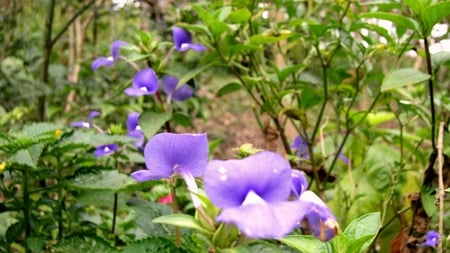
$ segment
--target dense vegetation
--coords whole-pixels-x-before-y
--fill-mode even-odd
[[[7,0],[0,5],[0,176],[0,252],[221,252],[444,252],[450,248],[447,237],[450,233],[446,193],[450,186],[448,149],[450,38],[448,31],[450,2],[430,0],[340,1],[288,0],[260,1],[125,1],[91,0],[49,1]],[[236,133],[244,131],[251,134],[239,138]]]

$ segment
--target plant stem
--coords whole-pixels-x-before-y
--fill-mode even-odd
[[[179,209],[177,201],[176,193],[176,189],[174,184],[173,184],[169,187],[171,188],[172,202],[171,204],[172,208],[174,214],[179,213]],[[176,226],[175,226],[175,243],[177,247],[180,247],[181,245],[181,232],[180,227]]]
[[[445,191],[443,175],[444,159],[443,151],[444,147],[444,133],[445,123],[441,122],[439,127],[438,144],[437,148],[438,150],[438,166],[439,174],[438,172],[439,184],[439,191],[438,195],[439,203],[439,223],[438,227],[440,238],[438,244],[438,252],[441,253],[443,252],[444,218],[444,205]]]
[[[431,76],[428,80],[429,97],[430,101],[431,131],[431,139],[433,152],[437,151],[435,140],[436,121],[435,110],[434,101],[433,76],[431,60],[431,57],[429,49],[429,45],[428,40],[426,36],[423,37],[424,43],[424,48],[426,57],[426,61],[427,73]]]
[[[118,207],[118,194],[116,191],[114,194],[113,212],[113,214],[112,228],[111,233],[114,234],[115,234],[115,230],[116,222]]]
[[[28,168],[24,167],[22,171],[22,185],[22,192],[24,204],[23,207],[24,216],[25,230],[25,238],[27,238],[31,236],[31,218],[30,197],[28,186]],[[25,243],[26,247],[26,253],[31,252],[28,246],[28,243]]]
[[[51,52],[52,50],[52,31],[54,14],[55,6],[55,0],[51,0],[48,9],[48,17],[46,21],[46,24],[44,40],[43,61],[41,66],[40,79],[45,86],[48,82],[49,78],[48,68],[49,70]],[[44,121],[46,116],[46,106],[45,108],[46,100],[46,96],[41,94],[38,98],[38,117],[39,121]]]

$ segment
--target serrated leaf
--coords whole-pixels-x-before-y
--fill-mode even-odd
[[[121,253],[138,253],[136,252],[142,253],[146,252],[151,253],[155,252],[162,253],[181,253],[188,252],[183,249],[178,247],[170,240],[166,238],[162,237],[151,237],[143,240],[138,241],[131,243],[123,248]]]
[[[128,175],[120,173],[116,170],[104,170],[96,174],[87,174],[76,177],[75,179],[69,182],[69,185],[74,188],[87,190],[91,189],[92,190],[105,190],[118,191],[122,189],[126,189],[130,184],[136,184],[136,181]]]
[[[149,236],[167,236],[174,231],[172,231],[166,227],[161,224],[152,223],[152,219],[165,215],[171,214],[173,212],[169,206],[163,204],[145,201],[141,199],[137,198],[132,198],[127,201],[127,206],[131,207],[135,211],[135,216],[134,220],[139,229]]]
[[[442,1],[444,2],[439,2],[428,6],[424,8],[423,9],[421,13],[423,22],[424,24],[425,36],[429,35],[434,25],[436,24],[446,17],[450,15],[450,2],[448,1]]]
[[[37,168],[38,161],[42,153],[44,145],[39,143],[29,147],[26,149],[22,149],[17,152],[11,156],[8,160],[9,162],[14,163],[23,164],[35,169]]]
[[[217,97],[221,97],[225,95],[229,94],[241,89],[242,87],[243,86],[239,83],[235,82],[230,82],[232,83],[229,83],[220,88],[216,94]]]
[[[62,129],[63,125],[58,124],[42,122],[40,123],[34,123],[23,127],[22,132],[27,136],[31,138],[33,138],[46,133],[54,132],[57,130]]]
[[[119,251],[114,248],[107,243],[102,239],[98,237],[94,236],[72,236],[74,237],[65,238],[58,243],[58,244],[54,246],[53,250],[58,253],[76,253],[85,252],[106,253],[119,253]]]
[[[327,250],[324,243],[318,239],[312,236],[308,235],[290,235],[278,240],[282,242],[282,243],[299,251],[303,253],[323,253],[327,252]]]
[[[152,222],[157,223],[167,224],[185,228],[188,228],[196,230],[204,234],[212,235],[214,233],[210,231],[209,231],[202,227],[198,221],[193,217],[189,215],[183,214],[172,214],[168,215],[162,216],[152,220]]]
[[[393,89],[403,87],[407,85],[420,83],[425,81],[429,79],[430,75],[424,73],[418,70],[410,68],[405,68],[403,69],[397,69],[387,74],[383,80],[381,87],[381,91],[384,92]]]
[[[150,111],[145,112],[140,115],[139,119],[139,124],[146,138],[149,139],[155,135],[164,125],[164,124],[172,118],[172,114],[170,112],[162,113],[158,113]]]

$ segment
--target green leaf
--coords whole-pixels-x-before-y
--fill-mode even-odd
[[[173,229],[168,229],[165,225],[152,222],[152,219],[166,215],[172,214],[172,210],[169,206],[164,204],[146,201],[145,201],[136,197],[128,200],[127,205],[134,210],[134,221],[139,229],[143,231],[147,236],[163,236],[167,237],[171,233],[173,233]]]
[[[377,235],[379,230],[381,226],[380,212],[372,212],[364,215],[352,221],[352,223],[345,229],[344,234],[346,237],[350,246],[351,252],[364,252],[371,244]]]
[[[405,28],[418,32],[419,30],[419,26],[417,22],[413,19],[408,17],[403,16],[399,14],[384,12],[368,12],[366,13],[362,13],[358,16],[361,18],[374,18],[386,20],[393,22],[397,27],[401,27]]]
[[[177,248],[174,242],[164,237],[150,237],[143,240],[133,242],[126,246],[122,249],[121,253],[129,253],[146,252],[150,253],[154,252],[163,253],[182,253],[187,252],[181,248]]]
[[[76,253],[85,252],[106,253],[119,253],[119,251],[114,248],[102,239],[100,237],[92,236],[83,236],[74,236],[61,240],[58,244],[53,247],[53,250],[58,253]]]
[[[287,32],[289,33],[285,33],[277,35],[270,35],[258,34],[251,36],[250,41],[250,43],[255,45],[270,44],[278,42],[286,39],[292,36],[294,34]]]
[[[147,112],[142,113],[140,117],[139,118],[139,124],[146,138],[149,139],[155,135],[164,125],[164,124],[172,118],[172,114],[169,112],[162,113],[158,113],[150,111],[145,111]]]
[[[296,65],[292,65],[284,67],[278,74],[278,79],[279,77],[280,82],[284,82],[289,75],[294,74],[301,69],[303,69],[307,66],[303,64],[298,64]]]
[[[443,2],[439,2],[428,6],[423,9],[421,13],[422,15],[422,21],[423,19],[425,33],[424,36],[429,36],[434,25],[436,24],[446,17],[450,15],[450,3],[449,1],[445,1]]]
[[[290,235],[278,240],[287,245],[303,253],[323,253],[327,252],[327,250],[325,244],[314,236],[306,235]]]
[[[242,8],[244,9],[238,9],[232,12],[228,17],[228,21],[231,23],[237,24],[238,23],[243,23],[249,20],[251,16],[251,12],[246,8]]]
[[[225,95],[229,94],[241,89],[242,87],[243,86],[239,83],[235,82],[230,82],[219,89],[216,94],[217,97],[221,97]]]
[[[44,145],[40,143],[33,145],[26,149],[22,149],[17,152],[8,159],[9,162],[21,164],[26,165],[32,168],[36,169],[38,161],[42,153]]]
[[[348,248],[348,241],[345,235],[341,234],[342,235],[335,236],[331,241],[327,241],[326,244],[331,246],[332,250],[333,253],[349,253]]]
[[[415,14],[418,16],[420,16],[422,12],[423,9],[431,3],[431,0],[403,0],[404,3],[413,10],[414,14]]]
[[[387,112],[379,111],[375,113],[370,113],[368,114],[366,119],[368,123],[372,126],[375,126],[388,121],[395,119],[395,114],[391,112]]]
[[[403,69],[397,69],[387,74],[383,80],[381,87],[381,91],[384,92],[393,89],[402,87],[411,84],[415,84],[423,82],[429,79],[430,75],[424,73],[418,70],[410,68],[405,68]]]
[[[450,52],[443,51],[445,52],[441,52],[435,53],[431,55],[432,65],[434,70],[438,69],[441,65],[447,65],[447,67],[450,63]]]
[[[198,67],[189,71],[182,76],[179,80],[177,87],[178,88],[184,84],[185,84],[191,79],[200,73],[203,72],[208,68],[214,65],[216,63],[214,62],[210,62],[210,63],[202,65],[201,65]]]
[[[189,215],[183,214],[172,214],[168,215],[162,216],[152,220],[152,222],[156,223],[160,223],[172,225],[180,227],[188,228],[196,230],[204,234],[211,235],[213,234],[213,232],[207,230],[201,226],[195,218]]]
[[[303,88],[300,98],[300,104],[302,109],[305,110],[310,108],[318,104],[321,104],[323,100],[323,99],[322,95],[318,93],[316,89],[315,89],[310,86],[307,86]]]
[[[133,184],[137,182],[128,175],[120,173],[116,170],[103,170],[98,173],[94,174],[85,174],[77,177],[73,180],[69,182],[69,185],[74,188],[83,189],[87,190],[88,189],[105,190],[118,191],[127,188],[128,185]]]
[[[185,127],[192,126],[192,122],[190,117],[186,113],[180,112],[175,112],[173,115],[173,120],[175,123]]]

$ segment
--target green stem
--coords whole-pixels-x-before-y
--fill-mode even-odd
[[[179,209],[177,201],[176,191],[175,184],[171,184],[170,189],[171,187],[172,202],[171,204],[174,215],[175,214],[179,213]],[[181,232],[180,227],[176,226],[175,227],[175,243],[177,247],[180,247],[181,245]]]
[[[113,212],[113,217],[111,233],[114,234],[115,234],[115,229],[117,216],[118,206],[118,194],[116,191],[114,194]]]
[[[431,57],[429,49],[429,45],[428,40],[426,36],[423,37],[425,53],[426,57],[426,61],[427,73],[431,76],[428,80],[429,97],[430,103],[431,125],[431,139],[433,152],[437,152],[437,149],[435,141],[436,121],[435,109],[434,102],[434,95],[433,76],[431,60]]]
[[[24,216],[25,230],[25,237],[27,238],[31,236],[31,219],[30,196],[28,186],[28,168],[21,168],[23,169],[22,174],[22,179],[23,183],[22,188],[23,186],[22,192],[24,204],[23,207]],[[29,248],[27,242],[26,245],[26,253],[31,252]]]

